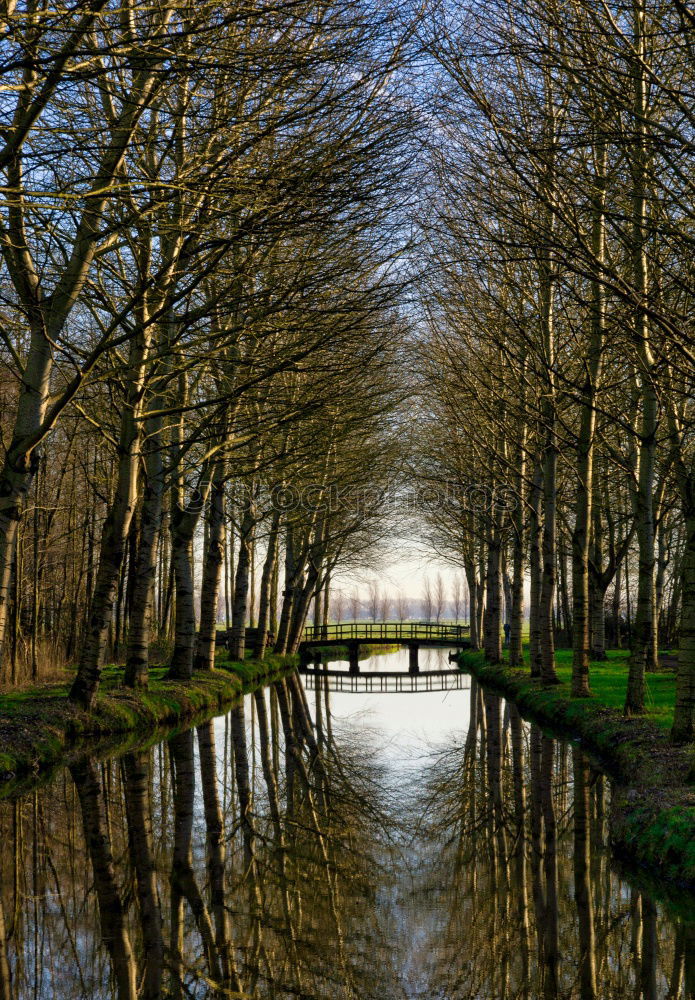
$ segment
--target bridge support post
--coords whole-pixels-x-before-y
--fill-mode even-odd
[[[355,641],[348,642],[349,658],[349,672],[352,674],[359,674],[360,671],[358,653],[359,655],[359,643]]]
[[[409,674],[419,674],[419,660],[418,662],[419,647],[417,643],[411,643],[409,646]]]

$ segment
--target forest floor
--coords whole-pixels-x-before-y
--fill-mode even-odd
[[[151,667],[148,688],[136,691],[122,686],[123,666],[104,667],[96,708],[88,714],[69,703],[68,692],[72,678],[68,672],[65,681],[0,693],[0,799],[33,782],[38,775],[47,776],[61,763],[88,750],[99,755],[125,751],[132,746],[155,742],[174,728],[191,725],[199,718],[221,710],[241,694],[296,665],[297,657],[269,656],[261,662],[249,658],[244,663],[228,661],[223,650],[217,658],[215,671],[196,672],[189,682],[165,680],[166,667]]]
[[[622,714],[627,672],[626,651],[612,651],[606,661],[591,662],[592,698],[573,698],[570,691],[571,651],[558,651],[557,664],[561,684],[546,688],[529,676],[528,669],[511,669],[507,663],[496,665],[486,663],[481,652],[464,651],[458,656],[461,667],[516,703],[523,715],[559,734],[576,738],[614,780],[612,802],[611,835],[618,852],[629,860],[659,872],[680,885],[695,889],[695,747],[672,747],[667,738],[672,715],[676,680],[671,672],[663,671],[647,675],[648,711],[643,716],[627,718]]]

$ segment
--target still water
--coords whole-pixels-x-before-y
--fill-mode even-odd
[[[399,652],[361,661],[361,683],[343,692],[331,671],[348,667],[330,663],[328,676],[290,677],[248,696],[228,714],[151,748],[106,761],[82,760],[19,800],[0,802],[0,1000],[98,998],[276,998],[380,1000],[496,1000],[500,998],[695,998],[695,911],[681,900],[678,910],[615,869],[608,845],[609,783],[574,746],[547,737],[502,700],[465,678],[452,690],[367,692],[368,674],[407,672],[407,653]],[[422,651],[421,672],[447,670],[447,652]]]

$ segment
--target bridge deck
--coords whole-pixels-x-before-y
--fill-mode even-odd
[[[330,690],[349,693],[400,693],[439,692],[453,690],[468,690],[470,686],[470,676],[458,670],[436,671],[425,671],[421,673],[397,672],[368,672],[353,674],[343,670],[300,668],[307,690],[315,690],[318,684]]]
[[[307,627],[304,632],[301,645],[321,644],[332,645],[356,642],[375,644],[410,642],[457,645],[467,642],[469,630],[467,626],[428,622],[374,623],[351,622]]]

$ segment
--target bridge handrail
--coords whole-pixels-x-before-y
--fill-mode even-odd
[[[302,638],[303,642],[331,641],[357,639],[367,642],[371,639],[386,639],[393,638],[395,643],[401,639],[432,639],[446,641],[454,641],[463,640],[469,632],[469,626],[432,622],[349,622],[309,626],[305,628]]]

